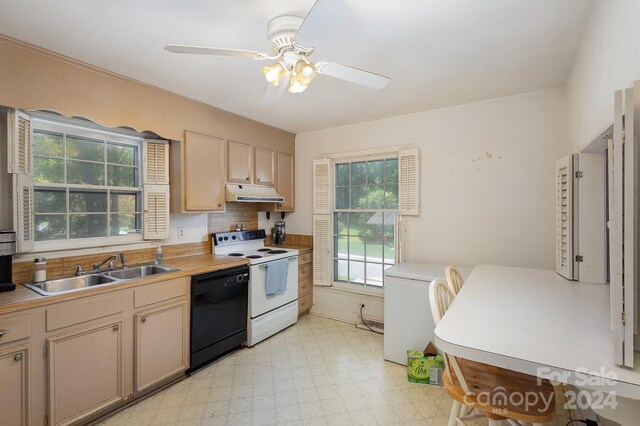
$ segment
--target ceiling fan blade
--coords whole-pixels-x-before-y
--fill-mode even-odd
[[[184,45],[172,45],[174,44],[165,46],[165,50],[172,53],[208,55],[213,55],[237,57],[243,57],[255,59],[265,59],[269,58],[269,55],[263,52],[232,49],[219,48]]]
[[[263,97],[262,102],[263,105],[272,105],[276,103],[281,97],[284,92],[288,87],[290,78],[288,77],[281,77],[278,86],[276,87],[271,84],[270,83]]]
[[[378,90],[380,90],[386,87],[390,81],[390,78],[385,76],[356,68],[331,62],[318,62],[316,65],[318,73],[351,82],[359,85]]]
[[[333,29],[339,26],[352,12],[352,6],[344,0],[317,0],[312,8],[303,21],[294,38],[296,44],[306,48],[313,48],[322,37]]]

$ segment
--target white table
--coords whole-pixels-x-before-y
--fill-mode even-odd
[[[622,397],[640,400],[640,357],[637,352],[633,369],[615,366],[613,333],[610,326],[609,286],[567,281],[553,271],[485,265],[478,265],[471,273],[460,292],[435,330],[435,344],[443,351],[456,356],[558,381],[573,384],[579,387],[615,393]],[[589,375],[580,375],[580,371],[587,371]],[[607,374],[616,376],[607,381]]]

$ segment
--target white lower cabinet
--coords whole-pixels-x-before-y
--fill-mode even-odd
[[[30,409],[29,405],[30,399],[29,391],[30,383],[29,377],[30,371],[29,349],[27,345],[23,347],[0,350],[0,393],[0,423],[10,425],[27,425],[31,424],[29,419]]]
[[[49,425],[66,425],[89,418],[95,413],[108,407],[119,403],[125,399],[124,381],[125,377],[124,360],[124,320],[120,318],[108,322],[84,328],[47,339],[48,377],[48,409]]]
[[[182,302],[137,313],[135,317],[135,392],[141,392],[159,383],[168,378],[186,370],[188,366],[187,342],[188,332],[187,302]]]

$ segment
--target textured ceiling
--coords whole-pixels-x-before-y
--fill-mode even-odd
[[[284,14],[306,15],[314,0],[247,0],[241,1],[109,0],[0,0],[0,33],[7,35],[246,117],[297,133],[338,126],[558,86],[565,83],[593,3],[588,0],[349,0],[354,11],[347,22],[320,40],[311,59],[335,61],[389,76],[392,80],[385,90],[376,91],[320,75],[303,94],[287,94],[275,105],[268,107],[260,103],[267,85],[260,68],[266,63],[248,59],[170,54],[162,49],[167,43],[187,44],[267,51],[266,24],[273,17]]]

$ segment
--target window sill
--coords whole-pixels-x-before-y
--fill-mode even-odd
[[[111,253],[121,251],[135,250],[153,248],[157,247],[157,242],[149,241],[136,241],[134,242],[117,244],[111,243],[106,243],[88,248],[73,248],[69,247],[57,249],[45,248],[35,249],[27,253],[18,254],[13,257],[14,262],[32,261],[34,257],[45,257],[49,259],[53,259],[65,257],[97,254],[106,253]]]
[[[348,293],[368,296],[380,298],[384,298],[384,288],[375,289],[371,289],[364,287],[359,288],[353,285],[346,284],[337,282],[334,282],[332,286],[323,287],[330,291],[340,293]]]

